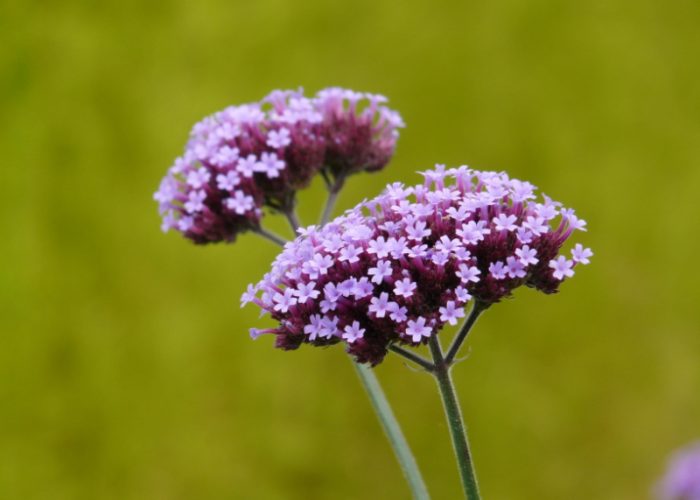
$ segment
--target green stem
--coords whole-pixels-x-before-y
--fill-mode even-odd
[[[479,316],[479,315],[487,308],[475,300],[470,313],[448,350],[448,351],[445,357],[445,363],[449,366],[451,366],[460,348]]]
[[[292,207],[284,213],[293,231],[295,236],[297,236],[299,227],[300,227],[300,223],[294,207]]]
[[[373,407],[390,442],[409,485],[414,500],[428,500],[430,497],[414,457],[382,389],[372,369],[362,364],[353,362],[357,370],[360,379],[367,392]]]
[[[329,191],[328,197],[325,204],[320,221],[321,226],[325,225],[330,219],[332,215],[338,196],[343,186],[345,181],[344,177],[338,177],[332,185],[327,180],[327,184]]]
[[[287,241],[274,233],[268,231],[260,226],[261,227],[254,228],[252,231],[262,237],[278,245],[283,247]]]
[[[419,355],[413,352],[394,344],[390,344],[387,348],[391,351],[420,366],[428,372],[432,372],[435,368],[433,364]]]
[[[443,356],[439,341],[436,336],[431,336],[429,344],[433,357],[435,368],[433,372],[436,378],[442,399],[450,432],[465,495],[468,500],[479,500],[480,498],[477,482],[472,461],[465,427],[462,417],[456,393],[450,375],[450,366]]]

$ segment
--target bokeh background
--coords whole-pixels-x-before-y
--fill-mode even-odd
[[[647,499],[672,450],[700,437],[700,315],[697,304],[700,167],[700,3],[694,0],[641,0],[445,2],[389,1],[63,1],[2,0],[0,12],[0,499],[404,499],[410,495],[350,364],[340,348],[276,351],[267,337],[252,343],[246,329],[259,324],[254,308],[239,310],[239,293],[266,270],[277,249],[250,235],[231,245],[195,247],[174,234],[162,235],[152,194],[197,119],[229,104],[257,100],[274,88],[342,86],[386,94],[407,122],[395,161],[382,173],[353,178],[341,198],[339,208],[346,208],[392,181],[417,182],[415,171],[439,163],[505,170],[575,208],[590,224],[581,241],[595,249],[594,261],[553,297],[523,290],[482,317],[470,343],[470,357],[454,370],[484,497],[491,499]],[[391,358],[377,369],[436,499],[460,498],[460,487],[437,392],[430,378]],[[318,183],[302,195],[300,211],[305,222],[315,221],[324,192]]]

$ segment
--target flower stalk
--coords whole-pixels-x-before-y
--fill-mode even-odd
[[[379,419],[383,429],[392,447],[415,500],[426,500],[430,498],[424,481],[407,441],[373,370],[364,364],[353,362],[359,377],[367,393],[373,407]]]
[[[450,374],[451,365],[447,361],[443,354],[438,338],[434,336],[429,339],[429,345],[434,362],[435,368],[433,372],[439,388],[450,432],[465,495],[468,500],[479,500],[480,496],[468,442],[467,435],[458,400]]]

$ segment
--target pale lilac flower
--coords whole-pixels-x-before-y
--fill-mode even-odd
[[[468,301],[472,299],[472,297],[467,290],[467,289],[460,285],[460,286],[456,287],[455,290],[455,296],[457,300],[463,304],[467,303]]]
[[[423,317],[418,317],[418,320],[408,320],[406,329],[405,334],[411,338],[415,342],[420,342],[425,336],[425,338],[429,337],[432,333],[432,328],[426,325],[426,319]]]
[[[302,304],[306,303],[310,299],[314,299],[318,297],[320,293],[316,288],[316,283],[312,281],[306,284],[300,283],[294,292],[297,298],[297,303]]]
[[[585,248],[578,242],[574,247],[571,252],[573,257],[573,262],[580,263],[585,265],[590,263],[589,258],[593,256],[593,252],[589,248]]]
[[[372,276],[372,282],[377,284],[381,284],[384,280],[386,278],[391,276],[393,271],[390,262],[383,260],[379,260],[375,267],[371,267],[368,271],[368,275]]]
[[[361,299],[368,296],[372,295],[374,290],[374,286],[370,283],[367,277],[362,277],[356,282],[354,290],[354,295],[357,299]]]
[[[549,267],[553,269],[553,275],[555,279],[562,280],[566,277],[573,277],[574,273],[573,268],[574,262],[570,260],[563,256],[560,256],[554,259],[549,262]]]
[[[239,159],[237,165],[237,169],[241,176],[248,178],[252,178],[254,174],[258,169],[258,159],[255,154],[249,154],[247,157]]]
[[[540,260],[536,257],[537,253],[536,249],[532,249],[527,245],[523,245],[522,247],[515,250],[515,255],[519,258],[521,263],[526,266],[531,265],[537,264]]]
[[[182,232],[186,232],[190,230],[193,226],[194,225],[194,221],[193,217],[189,216],[182,216],[181,218],[177,220],[177,229]]]
[[[517,216],[513,215],[507,215],[503,213],[493,218],[492,222],[494,223],[496,231],[514,231],[517,229],[517,225],[515,223],[517,220]]]
[[[315,254],[311,262],[312,267],[321,275],[325,275],[329,268],[333,267],[333,259],[328,255]]]
[[[479,281],[479,276],[481,272],[478,267],[465,264],[459,264],[459,270],[455,273],[460,278],[463,283],[467,283],[471,282],[476,283]]]
[[[506,278],[508,274],[508,269],[501,260],[500,261],[492,262],[489,266],[489,272],[492,277],[497,280],[502,280]]]
[[[362,338],[365,332],[365,329],[360,327],[360,323],[357,321],[353,321],[352,325],[346,325],[343,331],[342,338],[350,343],[354,342],[360,338]]]
[[[408,311],[406,307],[402,306],[395,302],[388,303],[387,310],[389,311],[391,320],[398,324],[406,321],[407,317],[407,313]]]
[[[211,174],[203,166],[198,169],[189,172],[187,178],[187,184],[193,188],[198,189],[208,182],[211,176]]]
[[[524,278],[527,274],[526,270],[521,260],[513,256],[509,256],[506,260],[507,273],[509,278],[514,279]]]
[[[546,232],[550,229],[546,223],[544,218],[539,216],[528,216],[526,222],[522,225],[531,232],[534,236],[538,236]]]
[[[280,149],[285,147],[291,144],[292,140],[291,139],[289,130],[286,128],[281,128],[278,130],[272,130],[268,132],[267,139],[267,145],[275,149]]]
[[[225,174],[218,174],[216,178],[218,188],[223,191],[233,191],[235,187],[239,184],[241,180],[239,174],[235,171],[231,170]]]
[[[349,246],[342,248],[339,255],[338,259],[340,262],[347,261],[351,264],[360,261],[359,257],[363,251],[360,248],[350,245]]]
[[[406,227],[406,231],[408,239],[418,241],[416,242],[421,242],[423,239],[431,234],[431,230],[426,228],[426,221],[418,221],[413,224]]]
[[[235,147],[231,147],[227,145],[223,145],[211,158],[211,164],[217,167],[222,168],[233,165],[237,161],[239,157],[239,149]]]
[[[309,323],[304,326],[304,333],[308,335],[310,340],[314,340],[320,335],[323,330],[324,326],[322,321],[324,316],[316,314],[314,314],[309,317]]]
[[[354,294],[357,283],[357,278],[352,277],[343,281],[338,284],[338,290],[343,297],[349,297]]]
[[[405,298],[408,298],[412,296],[417,286],[410,278],[405,278],[395,282],[394,287],[394,292],[397,296],[401,296]]]
[[[224,200],[224,203],[226,207],[234,212],[239,215],[242,215],[254,208],[255,202],[252,196],[247,195],[242,191],[238,190],[233,192],[233,196]]]
[[[465,313],[463,307],[457,307],[455,301],[448,301],[445,306],[439,308],[440,316],[440,320],[448,323],[451,325],[457,325],[458,319],[464,317]]]
[[[293,289],[287,288],[281,293],[277,292],[274,294],[272,299],[274,303],[273,309],[278,312],[285,313],[289,310],[289,308],[297,303],[296,293]]]
[[[203,190],[196,191],[191,191],[188,196],[188,201],[184,205],[185,210],[190,214],[198,212],[203,211],[205,206],[203,202],[206,198],[206,192]]]
[[[378,297],[372,297],[369,307],[368,311],[374,313],[377,318],[383,318],[388,310],[390,303],[388,299],[389,298],[388,293],[384,292]]]
[[[256,171],[263,173],[269,178],[271,179],[280,177],[280,173],[285,167],[285,162],[279,159],[275,153],[270,153],[264,152],[261,156],[259,161],[256,166]]]
[[[369,245],[366,251],[370,254],[375,254],[379,258],[386,258],[389,254],[389,248],[387,243],[384,237],[380,237],[369,241]]]
[[[337,326],[338,322],[338,318],[336,317],[323,316],[321,323],[321,328],[319,332],[319,337],[323,338],[328,339],[338,334],[338,328]]]

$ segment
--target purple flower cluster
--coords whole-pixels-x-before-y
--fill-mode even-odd
[[[559,254],[561,247],[574,230],[585,230],[586,223],[571,210],[545,196],[537,202],[533,184],[509,178],[505,173],[475,171],[465,167],[446,170],[442,165],[434,170],[424,172],[425,183],[411,188],[398,183],[391,185],[377,198],[359,205],[323,227],[310,226],[295,240],[287,244],[261,282],[250,286],[242,298],[242,304],[253,302],[279,322],[277,327],[265,330],[250,330],[254,337],[262,333],[275,333],[277,348],[294,349],[305,343],[322,346],[345,341],[349,352],[360,362],[380,363],[392,342],[414,346],[425,342],[446,323],[455,324],[464,314],[464,306],[473,299],[484,308],[509,295],[517,287],[525,285],[553,294],[564,279],[573,276],[575,266],[589,262],[592,252],[578,244],[571,251],[571,258]]]
[[[175,229],[196,243],[234,241],[238,233],[259,227],[263,205],[285,213],[294,207],[294,192],[307,186],[313,176],[321,170],[338,179],[362,170],[376,170],[382,168],[393,155],[399,128],[404,125],[397,113],[384,106],[385,97],[335,88],[321,90],[315,97],[307,98],[299,91],[274,91],[260,102],[229,107],[202,120],[193,127],[185,152],[169,170],[154,196],[163,217],[163,231]]]
[[[700,500],[700,441],[678,452],[672,457],[666,474],[660,486],[660,498],[664,500]]]

